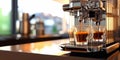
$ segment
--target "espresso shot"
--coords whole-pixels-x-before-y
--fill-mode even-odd
[[[88,35],[88,32],[75,32],[74,35],[76,40],[76,44],[81,44],[88,41],[86,40],[88,39],[86,39]]]
[[[95,32],[93,37],[95,38],[93,39],[102,39],[102,34],[103,36],[104,32]]]

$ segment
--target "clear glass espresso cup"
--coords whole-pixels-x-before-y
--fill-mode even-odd
[[[104,26],[95,26],[93,27],[94,31],[93,36],[94,41],[103,41],[104,36],[105,38],[106,30]]]
[[[76,45],[87,45],[88,43],[88,34],[89,36],[88,26],[76,26],[74,32],[74,37]]]

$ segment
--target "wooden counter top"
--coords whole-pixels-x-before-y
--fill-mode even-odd
[[[69,39],[58,39],[60,40],[45,41],[37,42],[22,44],[12,45],[0,47],[0,59],[3,60],[17,60],[15,59],[20,60],[119,60],[120,58],[120,54],[119,50],[118,50],[112,54],[108,57],[106,58],[101,58],[89,57],[75,56],[69,55],[70,53],[70,51],[64,51],[60,48],[59,44],[60,45],[64,43],[68,43],[69,41]]]

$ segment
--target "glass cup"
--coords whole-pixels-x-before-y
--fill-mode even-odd
[[[88,26],[76,26],[74,32],[74,36],[76,45],[87,45],[88,43],[88,38],[87,40],[89,33],[87,30]]]
[[[73,45],[74,43],[75,45],[74,40],[74,33],[73,35],[74,31],[74,28],[70,28],[68,31],[69,35],[69,43]]]
[[[93,36],[94,41],[103,41],[103,39],[105,36],[105,32],[106,30],[104,26],[95,26],[93,27],[94,31]]]

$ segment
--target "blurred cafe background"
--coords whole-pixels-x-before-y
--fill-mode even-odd
[[[63,5],[63,3],[68,3],[68,1],[62,2],[55,0],[47,0],[47,3],[46,0],[42,1],[44,0],[21,0],[23,1],[19,0],[18,1],[18,6],[17,11],[18,9],[18,13],[17,16],[18,14],[18,19],[16,21],[16,33],[21,33],[22,31],[21,32],[22,27],[21,26],[23,18],[22,20],[22,18],[24,13],[28,13],[30,15],[28,16],[32,18],[29,19],[30,23],[30,28],[29,26],[30,30],[30,35],[54,35],[63,34],[67,32],[68,24],[68,18],[64,17],[69,15],[69,14],[64,12],[62,7]]]
[[[28,25],[30,25],[29,30],[30,28],[29,32],[31,32],[28,34],[32,35],[41,34],[48,35],[63,34],[67,32],[69,18],[67,18],[65,17],[69,15],[69,14],[65,12],[64,12],[62,7],[64,3],[69,3],[69,1],[67,0],[63,1],[57,0],[47,0],[47,3],[46,0],[19,0],[15,1],[11,0],[3,0],[5,1],[0,0],[0,29],[1,27],[0,32],[1,37],[3,35],[19,34],[23,32],[23,25],[22,27],[23,19],[23,14],[26,14],[27,13],[31,19],[28,19],[30,24]],[[42,32],[37,31],[37,30],[41,30]],[[7,4],[4,4],[5,3]]]

